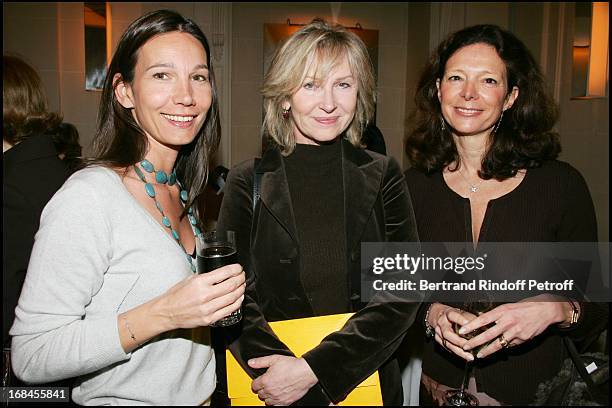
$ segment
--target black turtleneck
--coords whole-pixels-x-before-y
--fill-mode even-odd
[[[313,308],[315,315],[342,313],[347,310],[348,289],[347,284],[345,237],[344,194],[342,167],[341,141],[337,140],[333,144],[315,145],[297,144],[293,153],[284,159],[288,183],[298,236],[301,266],[301,282]]]

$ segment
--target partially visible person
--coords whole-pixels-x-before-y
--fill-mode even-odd
[[[546,88],[542,73],[526,46],[511,33],[492,25],[477,25],[453,33],[437,47],[420,79],[415,99],[419,115],[415,128],[407,139],[406,152],[413,167],[405,174],[413,200],[419,235],[423,242],[468,242],[476,248],[480,242],[597,242],[597,233],[594,207],[585,181],[578,171],[569,164],[556,160],[561,148],[558,135],[553,128],[557,118],[556,107]],[[544,294],[517,302],[501,304],[478,317],[462,313],[461,304],[432,303],[423,305],[419,319],[431,339],[425,345],[422,369],[421,403],[444,405],[446,390],[460,387],[466,360],[473,360],[470,349],[492,342],[479,352],[470,387],[482,405],[528,405],[534,401],[537,385],[557,375],[566,356],[563,337],[582,341],[598,334],[607,324],[607,306]],[[454,332],[452,323],[460,324],[466,333],[483,326],[494,325],[469,341]]]
[[[383,301],[378,297],[362,299],[361,242],[413,242],[418,240],[409,195],[399,166],[393,158],[363,149],[362,132],[373,116],[375,101],[374,75],[365,45],[358,37],[341,27],[316,19],[291,36],[276,52],[264,81],[263,91],[265,112],[263,130],[273,141],[256,166],[252,159],[230,170],[219,220],[219,228],[236,231],[239,258],[249,275],[241,329],[229,348],[254,379],[251,387],[267,405],[307,404],[324,405],[341,402],[361,381],[379,370],[383,402],[387,405],[401,405],[403,401],[399,366],[395,353],[416,314],[418,303]],[[326,337],[321,343],[298,358],[272,332],[267,322],[354,312],[342,329]],[[253,189],[255,173],[261,174],[260,198],[254,207]]]
[[[202,193],[206,184],[209,157],[218,146],[220,133],[217,96],[208,43],[199,26],[174,11],[161,10],[144,15],[130,25],[120,39],[107,73],[99,109],[99,122],[94,141],[94,159],[71,176],[45,207],[11,331],[13,367],[18,377],[30,384],[78,376],[71,397],[79,405],[208,405],[215,386],[215,361],[210,342],[209,325],[239,308],[244,294],[244,272],[239,264],[228,265],[205,274],[195,274],[195,239],[203,209]]]
[[[49,110],[42,82],[36,70],[18,56],[3,55],[3,329],[3,386],[19,384],[10,371],[10,340],[9,331],[14,319],[14,312],[24,280],[41,213],[44,207],[68,176],[80,163],[81,149],[78,132],[73,125],[62,122],[62,116]]]

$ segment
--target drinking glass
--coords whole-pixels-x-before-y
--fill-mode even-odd
[[[487,346],[491,342],[475,347],[469,351],[474,357],[474,361],[466,361],[462,383],[460,389],[453,389],[446,391],[446,405],[451,406],[479,406],[478,399],[473,395],[467,391],[470,378],[471,371],[477,355],[480,350]],[[496,307],[493,303],[487,300],[481,300],[483,301],[467,302],[462,305],[462,310],[477,316],[486,312]],[[468,333],[460,335],[468,340],[477,336],[495,325],[495,323],[491,323]],[[453,323],[453,329],[458,335],[461,325],[457,323]]]
[[[237,263],[237,253],[235,241],[235,233],[232,231],[214,231],[214,230],[199,234],[196,238],[197,266],[198,273],[207,273],[226,265]],[[240,308],[234,312],[212,324],[213,327],[224,327],[232,325],[239,322],[242,317]]]

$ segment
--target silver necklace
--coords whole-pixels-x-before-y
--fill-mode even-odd
[[[485,181],[484,179],[480,179],[476,184],[470,182],[468,178],[463,174],[461,170],[459,170],[459,173],[466,182],[468,184],[469,190],[470,193],[474,193],[478,192],[480,188],[480,184],[484,182]]]

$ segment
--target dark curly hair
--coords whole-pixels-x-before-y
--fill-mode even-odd
[[[81,165],[81,148],[77,129],[73,125],[62,122],[62,116],[58,113],[49,111],[46,97],[40,77],[33,67],[16,55],[3,55],[3,139],[12,145],[16,144],[32,136],[45,134],[51,137],[58,154],[65,162],[69,171],[73,171]]]
[[[519,90],[519,94],[512,107],[505,111],[503,120],[493,136],[490,145],[483,158],[479,174],[481,178],[502,180],[515,176],[519,169],[527,169],[540,166],[543,161],[557,158],[561,150],[558,134],[553,129],[558,113],[557,108],[546,87],[544,78],[538,65],[526,46],[513,34],[494,25],[477,25],[465,28],[452,34],[440,44],[432,55],[420,77],[415,97],[416,111],[414,115],[415,126],[406,139],[405,151],[412,166],[427,173],[441,170],[450,164],[459,162],[458,153],[450,131],[441,127],[442,114],[437,94],[436,80],[442,79],[448,59],[460,49],[471,44],[482,43],[493,46],[506,66],[509,93],[515,85]]]

